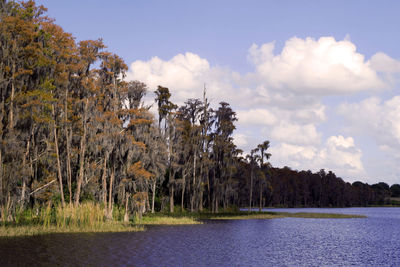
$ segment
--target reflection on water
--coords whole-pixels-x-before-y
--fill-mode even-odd
[[[400,266],[400,208],[352,208],[350,209],[292,209],[283,211],[323,212],[357,214],[363,214],[369,217],[365,219],[312,219],[290,218],[267,220],[209,221],[203,225],[181,226],[167,226],[151,227],[147,232],[127,233],[59,234],[32,237],[0,239],[0,266],[53,266],[57,265],[88,266],[203,266],[207,265],[238,266],[344,266],[352,265],[360,266]]]

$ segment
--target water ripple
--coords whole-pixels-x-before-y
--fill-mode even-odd
[[[201,225],[173,226],[163,226],[151,227],[148,231],[133,233],[60,234],[47,235],[34,237],[0,239],[0,265],[5,266],[167,266],[337,266],[400,266],[400,208],[357,208],[353,209],[294,209],[290,212],[326,212],[368,215],[367,219],[315,219],[287,218],[268,220],[210,221]]]

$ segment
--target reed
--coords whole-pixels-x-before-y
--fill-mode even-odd
[[[145,227],[141,226],[136,226],[131,224],[127,224],[122,222],[115,222],[109,221],[98,225],[97,227],[79,226],[60,227],[53,225],[45,227],[41,225],[33,225],[11,226],[0,226],[0,237],[30,236],[47,234],[60,233],[89,233],[112,232],[130,232],[143,231]]]
[[[91,202],[83,202],[79,206],[69,205],[63,207],[60,205],[52,206],[50,203],[40,209],[37,206],[32,209],[27,209],[16,213],[14,222],[4,221],[0,229],[0,236],[18,236],[43,234],[54,233],[66,233],[89,232],[120,232],[139,231],[144,229],[143,226],[134,225],[133,223],[126,223],[122,222],[122,211],[116,207],[113,212],[113,217],[111,220],[106,218],[105,214],[105,210],[103,206],[97,203]]]
[[[104,212],[104,208],[99,204],[91,202],[87,202],[77,206],[69,205],[65,207],[57,206],[55,209],[55,222],[54,222],[57,227],[85,227],[94,228],[99,226],[104,223],[105,219]]]

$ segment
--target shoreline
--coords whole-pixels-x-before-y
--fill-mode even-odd
[[[106,222],[97,226],[93,227],[82,226],[60,227],[54,225],[49,226],[37,225],[22,225],[0,226],[0,238],[25,237],[52,234],[59,234],[66,233],[64,234],[81,233],[90,233],[129,232],[136,232],[145,230],[143,226],[138,225],[134,225],[130,223],[114,222]]]
[[[340,207],[264,207],[261,209],[265,210],[270,209],[272,210],[277,209],[342,209],[361,208],[391,208],[389,207],[397,208],[395,207],[400,208],[400,205],[371,205],[367,206],[360,206]],[[249,207],[241,207],[240,210],[244,212],[248,212]],[[253,207],[252,210],[258,212],[258,207]]]
[[[24,237],[48,234],[65,233],[101,233],[124,232],[132,232],[145,231],[147,226],[160,226],[195,225],[202,224],[208,220],[239,220],[262,219],[294,218],[313,219],[340,219],[367,218],[363,215],[355,215],[328,213],[314,213],[300,212],[296,213],[282,212],[250,212],[243,211],[239,212],[231,212],[211,213],[207,212],[199,213],[170,213],[148,214],[144,216],[141,223],[125,223],[117,221],[113,222],[106,222],[91,226],[78,226],[58,227],[55,225],[45,227],[41,225],[20,225],[0,226],[0,238]]]

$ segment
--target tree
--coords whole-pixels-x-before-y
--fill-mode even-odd
[[[82,136],[80,137],[79,170],[77,177],[77,188],[75,192],[75,205],[79,204],[81,189],[84,178],[84,166],[86,149],[88,124],[88,118],[89,106],[92,102],[90,101],[96,91],[95,79],[96,71],[91,71],[91,65],[97,61],[100,57],[100,50],[105,47],[101,40],[94,41],[90,40],[86,41],[80,41],[79,46],[80,56],[81,60],[80,69],[78,72],[79,78],[79,86],[77,89],[78,98],[76,103],[78,109],[77,114],[78,112],[82,125]],[[119,73],[115,75],[111,74],[112,78],[116,77]]]
[[[256,170],[257,166],[257,162],[259,157],[260,156],[256,154],[258,150],[254,149],[252,150],[251,150],[250,154],[246,156],[250,166],[250,177],[249,196],[249,207],[248,211],[250,212],[252,208],[253,189],[253,183]]]
[[[261,169],[265,168],[268,170],[269,167],[268,164],[264,165],[264,156],[267,161],[271,156],[271,154],[266,152],[270,146],[269,143],[269,141],[265,140],[261,145],[260,143],[257,147],[257,149],[260,153],[260,165]],[[261,213],[262,207],[262,197],[263,187],[265,183],[263,178],[264,176],[265,175],[260,175],[259,178],[259,210]]]
[[[212,157],[214,161],[213,172],[213,183],[212,202],[211,206],[213,212],[218,212],[218,209],[223,192],[226,191],[229,179],[232,175],[232,169],[234,162],[231,160],[236,153],[236,146],[234,145],[232,135],[235,128],[234,122],[237,121],[236,114],[231,108],[229,104],[225,102],[220,102],[220,107],[215,112],[214,118],[215,122],[215,130],[213,134],[213,153]]]
[[[394,184],[390,187],[391,197],[400,197],[400,185],[398,184]]]
[[[170,212],[174,212],[174,195],[175,183],[172,166],[173,152],[173,140],[172,142],[173,129],[170,125],[173,123],[174,117],[173,112],[177,107],[176,105],[169,101],[171,95],[168,88],[160,86],[157,87],[159,88],[155,91],[156,97],[155,101],[157,102],[158,106],[159,120],[158,118],[160,132],[161,134],[161,123],[164,118],[164,135],[168,145],[168,157],[169,161],[168,168],[168,178],[170,201],[169,199],[170,205]],[[167,121],[168,123],[168,136],[167,133]]]

